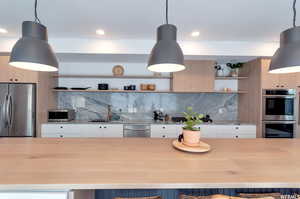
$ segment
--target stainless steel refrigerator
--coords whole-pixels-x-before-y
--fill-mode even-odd
[[[34,137],[36,129],[35,125],[36,123],[36,84],[11,84],[1,83],[0,86],[0,137]]]

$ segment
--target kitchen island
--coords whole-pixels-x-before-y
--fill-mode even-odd
[[[0,189],[13,191],[22,190],[60,190],[83,189],[139,189],[212,188],[300,188],[300,140],[296,139],[209,139],[203,140],[211,145],[212,151],[201,154],[195,154],[182,152],[175,149],[171,146],[172,139],[126,138],[110,138],[86,139],[66,138],[62,139],[56,138],[0,138]]]

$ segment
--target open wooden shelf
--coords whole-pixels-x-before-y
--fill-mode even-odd
[[[170,79],[173,77],[169,76],[146,76],[132,75],[122,76],[104,75],[55,75],[52,77],[57,78],[91,78],[108,79]]]
[[[243,79],[247,79],[248,77],[239,76],[237,77],[215,77],[215,80],[234,80]]]
[[[92,92],[109,93],[184,93],[213,93],[230,94],[239,94],[248,93],[245,91],[201,91],[197,92],[193,91],[145,91],[137,90],[133,91],[129,90],[97,90],[93,89],[83,90],[71,90],[73,89],[61,90],[53,89],[53,92]]]

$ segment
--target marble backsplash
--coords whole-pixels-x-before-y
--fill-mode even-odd
[[[70,108],[76,110],[76,119],[81,120],[106,119],[107,115],[107,106],[111,105],[114,118],[119,118],[126,120],[152,120],[153,110],[163,109],[163,112],[172,115],[180,115],[188,106],[192,106],[194,111],[204,114],[209,114],[214,121],[228,120],[237,120],[238,94],[198,93],[200,94],[184,94],[162,93],[99,93],[75,92],[69,93],[58,93],[58,108]]]

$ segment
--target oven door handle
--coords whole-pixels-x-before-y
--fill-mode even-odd
[[[293,95],[263,95],[264,98],[294,98],[297,96]]]
[[[263,121],[264,124],[294,124],[297,122],[295,121]]]

